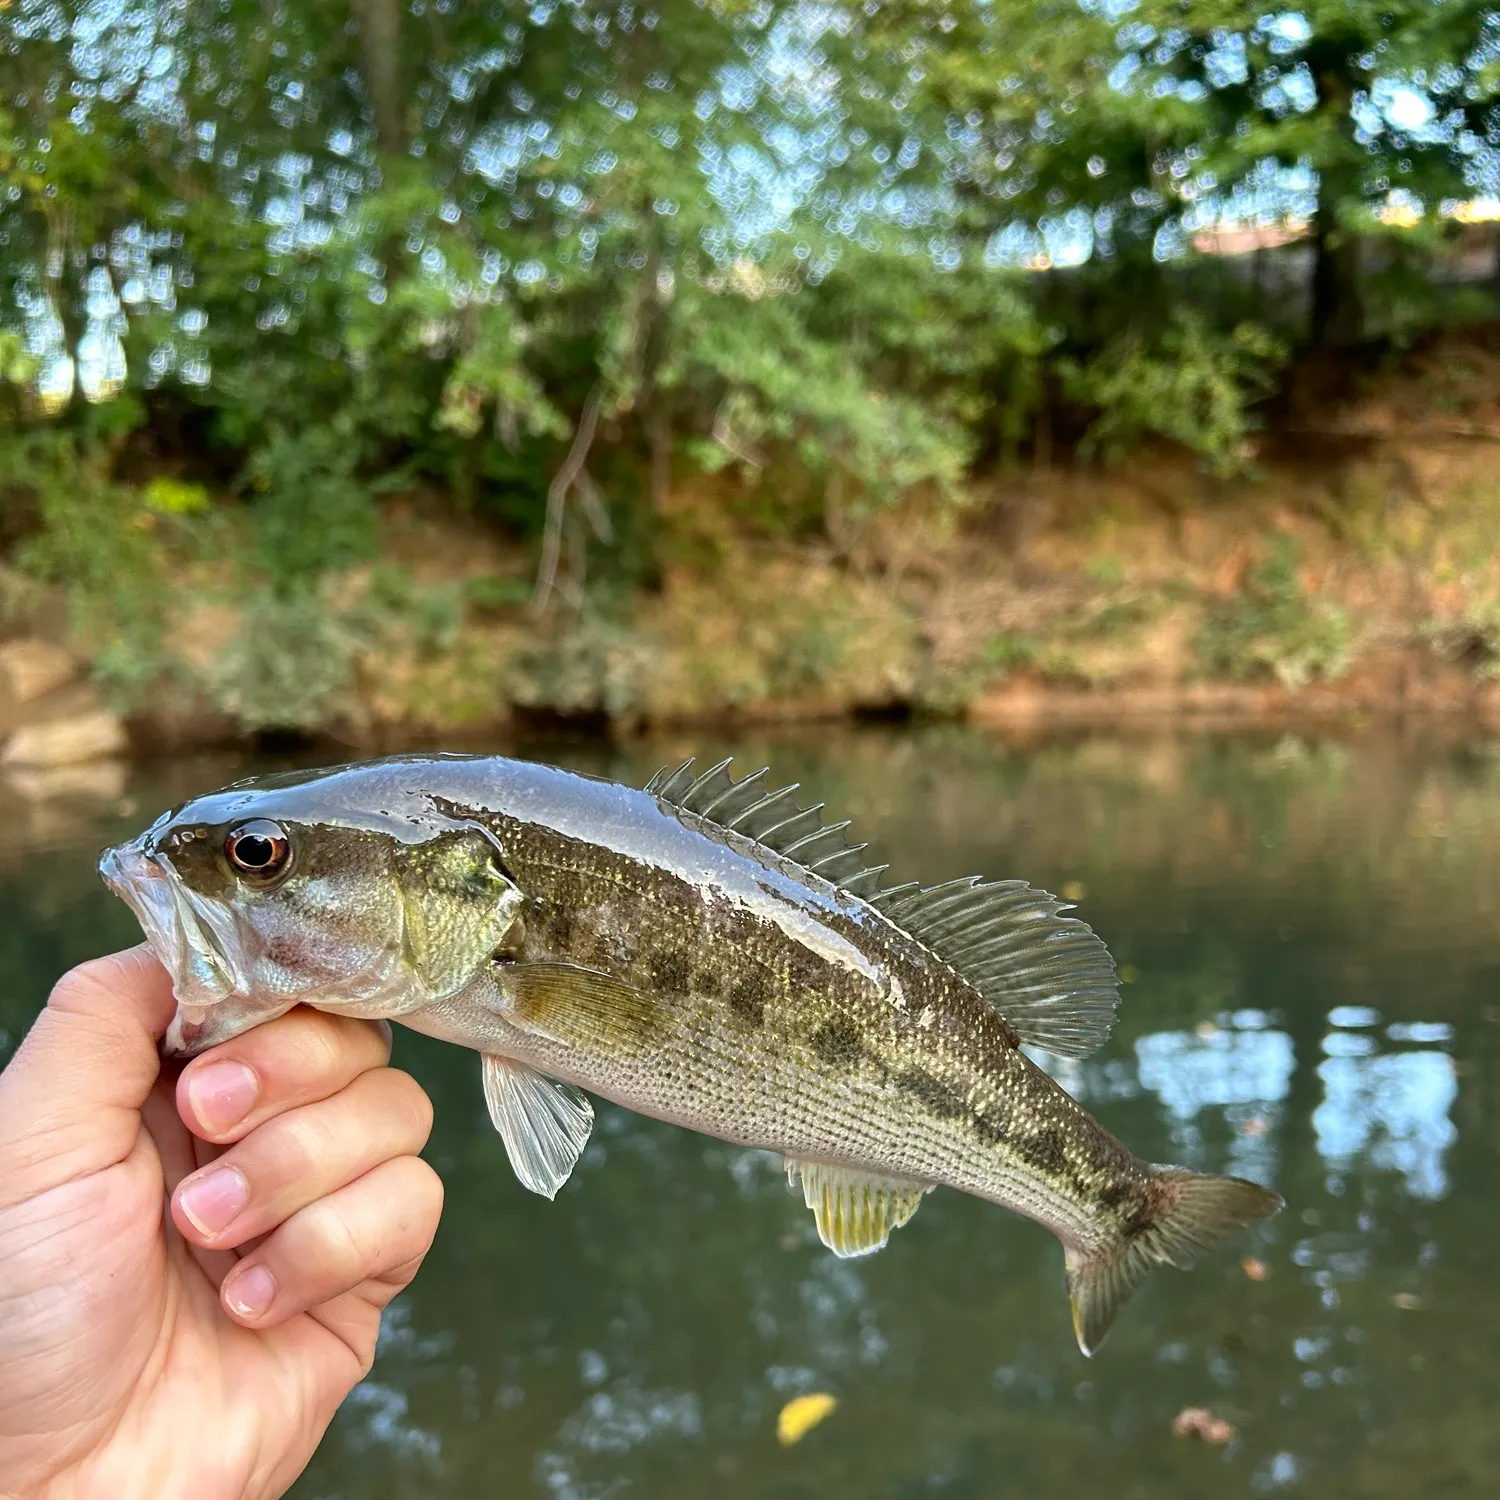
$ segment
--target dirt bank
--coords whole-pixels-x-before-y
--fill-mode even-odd
[[[164,668],[147,689],[116,700],[138,747],[180,747],[231,740],[268,723],[365,747],[569,725],[620,733],[670,724],[912,715],[966,717],[998,726],[1118,720],[1234,725],[1418,714],[1500,722],[1500,357],[1475,340],[1450,340],[1364,381],[1358,393],[1282,414],[1239,480],[1215,480],[1176,450],[1149,450],[1110,470],[1066,465],[991,475],[959,506],[919,498],[871,514],[785,503],[772,482],[722,476],[674,489],[657,518],[650,578],[611,573],[537,617],[525,603],[535,554],[527,545],[424,497],[392,500],[386,515],[386,562],[335,579],[317,620],[250,622],[214,583],[212,560],[196,565],[175,602]],[[52,713],[45,698],[21,716]]]

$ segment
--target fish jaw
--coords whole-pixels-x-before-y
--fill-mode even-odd
[[[126,903],[138,920],[152,950],[171,976],[178,1003],[196,1008],[215,1005],[247,987],[239,965],[233,961],[231,935],[214,930],[220,925],[209,910],[174,881],[150,848],[150,832],[135,840],[106,850],[100,860],[100,873],[107,886]]]
[[[174,1060],[190,1059],[254,1027],[276,1018],[294,1007],[293,999],[269,1008],[262,1004],[234,997],[211,1005],[179,1004],[160,1045],[161,1056]]]
[[[291,1008],[294,1000],[251,1000],[247,978],[231,955],[237,950],[230,933],[219,931],[223,921],[205,904],[175,882],[150,849],[152,829],[135,840],[105,850],[99,861],[100,873],[109,889],[123,900],[136,917],[152,951],[171,978],[177,1009],[160,1045],[163,1057],[187,1059]]]

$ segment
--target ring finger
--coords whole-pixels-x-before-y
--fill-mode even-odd
[[[385,1162],[365,1176],[294,1214],[230,1272],[220,1289],[224,1305],[241,1323],[269,1325],[357,1290],[370,1306],[383,1307],[411,1278],[433,1239],[442,1202],[442,1182],[421,1158],[407,1157]]]
[[[208,1249],[231,1249],[263,1234],[308,1205],[354,1181],[387,1160],[420,1152],[431,1129],[432,1111],[426,1095],[409,1075],[385,1067],[362,1073],[339,1094],[271,1118],[215,1160],[183,1179],[172,1195],[172,1221],[189,1242]]]

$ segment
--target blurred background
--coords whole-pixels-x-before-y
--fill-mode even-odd
[[[856,5],[669,0],[664,4],[113,0],[6,0],[0,7],[0,597],[10,635],[68,650],[97,693],[63,707],[123,715],[136,740],[189,744],[288,730],[374,743],[539,718],[636,724],[718,716],[896,712],[989,717],[1184,707],[1255,713],[1311,687],[1310,704],[1393,707],[1424,697],[1483,710],[1500,639],[1500,587],[1490,573],[1500,419],[1500,18],[1490,4],[1342,0],[1269,14],[1230,3],[974,0]],[[64,661],[40,649],[6,657],[12,700],[61,683]]]
[[[1492,1241],[1500,1132],[1500,889],[1500,9],[1450,0],[1328,0],[1289,11],[1151,0],[575,3],[444,0],[0,0],[0,909],[0,1064],[65,966],[137,934],[92,873],[95,852],[181,799],[250,772],[421,745],[512,749],[635,782],[688,753],[771,765],[870,838],[901,880],[1022,875],[1078,904],[1120,961],[1121,1025],[1101,1054],[1058,1074],[1136,1152],[1275,1183],[1289,1207],[1232,1254],[1152,1280],[1091,1364],[1073,1346],[1055,1243],[977,1199],[939,1192],[878,1258],[842,1263],[824,1253],[773,1161],[610,1108],[555,1205],[520,1190],[486,1117],[473,1056],[403,1032],[397,1056],[433,1094],[448,1207],[431,1264],[388,1316],[380,1355],[296,1491],[299,1500],[456,1500],[504,1494],[575,1500],[906,1500],[1026,1497],[1493,1496],[1500,1487]]]

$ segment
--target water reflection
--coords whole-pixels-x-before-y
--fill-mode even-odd
[[[1274,1182],[1289,1208],[1235,1253],[1152,1279],[1091,1365],[1072,1348],[1056,1243],[990,1205],[939,1191],[879,1257],[845,1264],[824,1253],[776,1161],[602,1107],[594,1142],[555,1205],[517,1189],[486,1121],[472,1056],[402,1035],[401,1058],[435,1095],[438,1122],[430,1154],[449,1185],[444,1227],[425,1273],[388,1315],[376,1368],[341,1413],[299,1495],[437,1500],[495,1493],[695,1500],[708,1488],[728,1499],[1113,1494],[1149,1499],[1320,1490],[1341,1495],[1490,1494],[1500,1480],[1500,1415],[1488,1332],[1500,1045],[1487,926],[1500,860],[1500,763],[1486,755],[1361,744],[1272,753],[1256,742],[1083,742],[1015,752],[976,736],[944,733],[726,745],[814,787],[913,876],[931,880],[971,869],[1087,888],[1085,911],[1130,971],[1116,1039],[1090,1060],[1049,1066],[1141,1155]],[[193,766],[110,783],[0,790],[13,836],[0,871],[11,921],[0,936],[0,1057],[63,963],[129,935],[129,919],[93,883],[91,851],[158,808],[241,768]],[[779,1406],[812,1390],[838,1395],[838,1411],[790,1451],[773,1439]],[[588,768],[641,780],[663,759],[719,745],[568,752]],[[1206,1404],[1238,1430],[1222,1450],[1171,1437],[1173,1415]]]
[[[1271,1028],[1264,1012],[1244,1010],[1223,1015],[1191,1032],[1151,1033],[1137,1040],[1135,1050],[1140,1086],[1158,1097],[1171,1119],[1171,1138],[1189,1164],[1198,1165],[1204,1151],[1196,1121],[1204,1109],[1217,1108],[1234,1133],[1227,1170],[1272,1186],[1276,1179],[1276,1138],[1281,1116],[1278,1106],[1289,1092],[1295,1064],[1292,1039],[1287,1033]]]
[[[1312,1117],[1319,1151],[1334,1171],[1349,1171],[1362,1156],[1376,1167],[1402,1173],[1407,1191],[1415,1197],[1433,1199],[1443,1196],[1449,1187],[1443,1157],[1458,1135],[1448,1115],[1458,1092],[1452,1061],[1443,1053],[1428,1051],[1373,1055],[1335,1055],[1327,1057],[1316,1070],[1324,1085],[1324,1100]],[[1345,1034],[1332,1033],[1328,1042],[1341,1041]]]
[[[536,1461],[536,1475],[544,1487],[562,1500],[602,1500],[623,1488],[616,1464],[609,1463],[652,1441],[701,1438],[702,1420],[698,1399],[690,1392],[663,1390],[640,1390],[623,1381],[609,1391],[601,1390],[586,1398],[580,1410],[563,1424],[557,1448],[543,1451]],[[591,1480],[582,1474],[591,1459],[604,1459],[601,1477]]]

